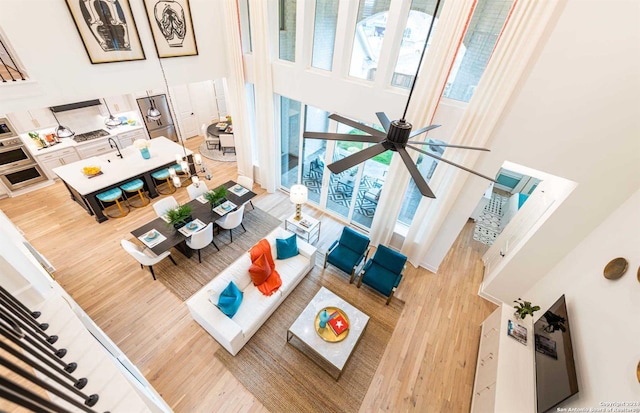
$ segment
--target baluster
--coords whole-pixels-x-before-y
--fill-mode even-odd
[[[25,407],[34,412],[55,413],[70,413],[69,410],[64,409],[56,404],[5,378],[0,375],[0,397],[10,401],[20,406]]]
[[[15,62],[11,54],[5,45],[1,38],[0,39],[0,44],[2,47],[6,52],[13,65],[23,81],[25,79],[22,73],[18,68],[18,66]],[[13,77],[13,76],[10,70],[8,70],[11,77],[13,81],[18,80]],[[2,63],[3,63],[6,69],[7,65],[3,61]]]
[[[59,358],[62,358],[66,355],[67,351],[65,348],[57,349],[50,344],[47,340],[45,340],[37,334],[37,328],[33,330],[30,329],[17,318],[12,314],[5,311],[4,309],[0,308],[0,318],[10,324],[14,324],[20,327],[24,332],[30,334],[25,336],[25,340],[29,342],[37,347],[45,349],[52,352]]]

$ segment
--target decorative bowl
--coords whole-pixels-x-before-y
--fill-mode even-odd
[[[86,166],[82,168],[82,171],[84,175],[89,176],[94,176],[100,173],[101,172],[101,168],[102,167],[93,165],[94,166]]]

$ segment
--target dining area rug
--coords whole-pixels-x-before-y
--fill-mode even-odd
[[[353,284],[349,284],[349,276],[330,266],[325,270],[320,263],[322,255],[313,269],[299,284],[235,357],[222,348],[214,354],[236,378],[271,412],[357,412],[360,407],[404,307],[404,302],[394,297],[389,305],[385,305],[386,299],[364,285],[359,289]],[[370,320],[359,342],[355,348],[338,381],[307,356],[308,350],[302,351],[287,342],[287,330],[322,286],[326,287],[368,315]]]
[[[199,147],[199,151],[201,155],[207,158],[215,161],[226,162],[237,162],[236,153],[227,152],[223,154],[223,152],[217,149],[208,149],[204,141]]]
[[[200,289],[226,268],[261,239],[281,224],[280,220],[258,208],[252,209],[245,209],[245,214],[242,222],[247,231],[245,232],[240,226],[233,230],[233,242],[231,242],[228,229],[214,235],[214,241],[221,251],[219,251],[211,244],[201,250],[202,263],[198,262],[197,251],[190,259],[180,253],[172,251],[172,256],[179,265],[175,266],[167,259],[154,266],[157,280],[161,282],[174,294],[184,301]]]

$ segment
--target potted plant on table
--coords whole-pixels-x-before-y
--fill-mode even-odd
[[[212,208],[214,208],[226,201],[227,188],[223,186],[220,186],[212,190],[203,194],[204,198],[211,204]]]
[[[191,215],[192,211],[192,207],[188,204],[184,204],[171,209],[167,210],[166,214],[170,225],[173,225],[176,230],[180,228],[193,219]]]
[[[528,301],[524,301],[523,302],[521,298],[517,298],[519,299],[513,301],[517,304],[514,307],[516,311],[515,314],[517,318],[524,319],[527,315],[531,315],[533,317],[535,311],[541,310],[539,306],[532,306],[532,303]]]

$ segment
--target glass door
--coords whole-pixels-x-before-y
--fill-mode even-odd
[[[327,141],[316,139],[303,139],[302,160],[302,182],[308,189],[308,198],[310,202],[320,205],[322,197],[322,186],[325,170]],[[305,106],[305,126],[304,130],[316,132],[327,132],[329,129],[329,121],[328,117],[329,113],[310,106]]]
[[[281,130],[280,157],[281,185],[288,189],[298,182],[298,172],[299,156],[300,132],[301,103],[297,101],[280,96],[280,126]]]

